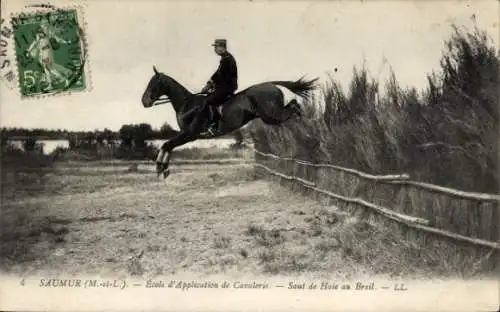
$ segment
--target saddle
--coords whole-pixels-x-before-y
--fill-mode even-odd
[[[221,117],[222,115],[223,104],[234,96],[234,94],[230,94],[232,95],[228,95],[217,105],[205,105],[209,107],[208,108],[206,107],[208,110],[209,121],[211,121],[215,118],[217,117]]]

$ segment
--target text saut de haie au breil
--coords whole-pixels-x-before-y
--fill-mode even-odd
[[[222,288],[245,289],[258,289],[281,288],[293,290],[347,290],[368,291],[382,289],[391,289],[395,291],[406,291],[407,289],[403,283],[397,283],[390,287],[382,285],[377,287],[375,282],[361,283],[363,282],[345,283],[338,283],[329,281],[315,282],[290,282],[285,285],[280,284],[272,285],[266,282],[244,281],[224,281],[220,282],[208,281],[194,281],[172,280],[156,280],[150,279],[142,283],[128,283],[136,287],[140,286],[147,288],[172,288],[186,290],[200,288]],[[123,288],[128,284],[124,281],[120,280],[75,279],[56,279],[39,279],[39,287],[52,287],[85,288],[104,287]]]

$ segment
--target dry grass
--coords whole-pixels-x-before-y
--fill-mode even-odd
[[[369,210],[308,191],[295,182],[286,181],[266,176],[274,182],[282,184],[296,193],[303,193],[330,207],[316,212],[313,216],[300,211],[299,215],[305,215],[304,221],[310,225],[306,228],[294,229],[298,236],[294,241],[300,241],[299,237],[308,244],[315,246],[303,249],[315,251],[313,260],[310,256],[303,255],[315,264],[305,266],[311,269],[318,263],[322,263],[322,269],[327,262],[322,257],[330,257],[336,254],[336,259],[347,265],[347,260],[352,261],[349,265],[355,270],[361,269],[357,274],[380,274],[392,277],[421,276],[425,277],[442,276],[449,276],[465,278],[476,276],[490,276],[499,270],[498,261],[499,254],[488,248],[482,248],[468,244],[462,244],[442,237],[424,233],[398,224]],[[287,262],[282,258],[287,256],[288,252],[277,253],[276,248],[269,248],[262,253],[270,265],[274,266]],[[265,232],[252,224],[248,231],[253,233],[258,243]],[[293,261],[298,255],[292,255]]]
[[[402,277],[407,278],[434,278],[440,276],[466,278],[476,277],[480,275],[488,275],[492,273],[491,265],[492,256],[491,252],[485,252],[481,254],[472,253],[470,248],[454,248],[436,241],[425,244],[408,239],[398,231],[392,231],[385,223],[368,222],[357,216],[351,216],[340,213],[336,209],[318,210],[315,216],[304,219],[310,226],[292,232],[288,231],[286,236],[282,234],[278,237],[292,237],[291,242],[284,239],[272,240],[267,244],[263,245],[259,236],[255,239],[257,243],[265,248],[258,253],[265,272],[276,274],[289,273],[300,273],[335,272],[346,279],[364,275],[396,278]],[[469,253],[469,257],[449,256],[456,252]],[[487,267],[488,259],[491,264]]]
[[[498,193],[498,136],[500,57],[493,44],[479,30],[461,31],[457,29],[445,47],[439,72],[429,74],[429,85],[423,90],[400,87],[394,74],[386,83],[383,91],[380,82],[372,78],[366,69],[355,70],[348,91],[344,91],[338,81],[333,80],[325,82],[323,99],[312,99],[308,102],[305,117],[298,121],[287,122],[281,127],[270,126],[258,121],[252,123],[251,132],[257,148],[262,151],[322,163],[331,163],[375,174],[408,173],[414,179],[465,190],[492,193]]]
[[[430,226],[466,236],[492,241],[496,241],[498,237],[498,206],[495,202],[464,198],[420,188],[414,186],[369,180],[350,173],[330,168],[308,166],[291,161],[279,159],[258,155],[256,161],[276,171],[314,182],[319,189],[331,191],[342,196],[359,198],[363,200],[392,210],[399,213],[424,219],[429,222]],[[296,191],[307,192],[304,188],[297,186]]]
[[[354,71],[348,91],[344,92],[339,82],[332,79],[324,85],[323,99],[311,99],[306,105],[305,116],[301,120],[288,122],[279,127],[266,125],[260,121],[251,123],[251,133],[258,150],[286,157],[291,157],[315,163],[330,163],[374,174],[393,174],[408,173],[412,179],[468,191],[498,193],[498,135],[500,54],[480,30],[464,31],[456,29],[445,47],[439,72],[429,74],[429,83],[425,91],[400,87],[394,74],[386,83],[385,89],[364,69]],[[367,183],[354,176],[329,169],[301,166],[289,161],[258,157],[257,161],[281,173],[295,176],[314,182],[319,188],[350,197],[358,197],[408,215],[425,218],[435,227],[468,236],[498,242],[498,204],[461,199],[399,185],[392,186],[379,183]],[[490,270],[497,257],[488,250],[468,246],[395,227],[366,213],[356,224],[373,219],[384,226],[369,234],[388,244],[393,244],[392,238],[384,236],[390,234],[401,239],[393,241],[400,246],[375,245],[378,254],[352,253],[353,259],[376,261],[378,269],[395,265],[402,259],[409,264],[400,266],[399,272],[413,272],[424,263],[440,274],[454,274],[465,276]],[[306,195],[312,193],[296,184],[272,178],[278,182]],[[325,236],[325,229],[313,221],[311,232],[318,237]],[[347,206],[343,203],[327,200],[349,211],[355,211],[362,208]],[[334,237],[348,247],[353,237]],[[361,235],[362,231],[346,231],[345,235]],[[323,242],[318,248],[327,248],[329,242]],[[422,252],[426,258],[417,255]]]
[[[1,269],[10,273],[47,274],[92,274],[146,277],[187,272],[208,275],[214,274],[241,275],[251,274],[330,277],[354,277],[362,275],[423,276],[476,276],[484,273],[481,262],[477,261],[455,264],[442,259],[434,249],[409,241],[397,232],[387,231],[384,224],[370,223],[313,200],[305,198],[273,183],[256,179],[252,165],[203,165],[174,167],[171,175],[165,183],[155,180],[153,171],[140,171],[145,165],[138,164],[138,172],[129,173],[97,163],[95,167],[74,168],[68,172],[61,163],[45,173],[43,183],[31,182],[33,191],[29,196],[10,196],[2,198],[1,239],[0,243]],[[8,173],[2,182],[7,182],[15,176]],[[12,188],[27,187],[13,183]]]

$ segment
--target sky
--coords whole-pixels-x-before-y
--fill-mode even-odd
[[[51,1],[55,6],[63,6],[73,3],[84,3],[83,10],[85,22],[84,30],[88,45],[88,66],[91,89],[65,96],[50,96],[43,98],[21,99],[15,85],[10,87],[2,81],[0,92],[0,124],[5,127],[35,127],[72,130],[119,129],[121,125],[129,123],[148,123],[157,128],[166,122],[178,129],[174,109],[168,104],[147,108],[142,107],[140,99],[153,72],[153,65],[194,92],[199,92],[218,64],[219,58],[210,46],[215,38],[227,38],[229,51],[235,56],[238,65],[240,89],[265,80],[294,80],[304,75],[309,78],[318,77],[324,83],[330,72],[346,88],[352,76],[353,66],[360,66],[364,63],[373,76],[384,82],[392,67],[401,86],[425,87],[427,73],[438,68],[445,40],[449,38],[452,23],[467,27],[472,25],[473,14],[480,29],[486,31],[498,49],[499,43],[499,1],[256,1],[170,1],[110,0],[94,1],[90,0],[85,2]],[[24,2],[17,0],[2,0],[2,18],[8,19],[11,13],[23,12]],[[13,58],[13,44],[9,40],[7,57]]]

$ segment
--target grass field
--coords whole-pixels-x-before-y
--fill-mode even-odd
[[[450,276],[467,277],[481,275],[481,263],[462,264],[446,263],[440,257],[440,252],[405,240],[396,232],[387,230],[381,225],[367,223],[357,217],[296,194],[272,182],[256,179],[252,163],[173,165],[170,177],[165,181],[156,180],[153,165],[142,162],[56,162],[45,169],[4,167],[2,174],[2,207],[0,251],[2,271],[17,274],[90,274],[149,277],[187,272],[203,275],[223,274],[229,276],[267,275],[352,278],[364,276],[397,277],[420,277]]]

